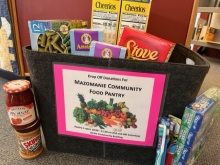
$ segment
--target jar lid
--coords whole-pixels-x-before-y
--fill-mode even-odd
[[[16,93],[21,92],[27,90],[30,86],[30,81],[26,80],[12,80],[14,81],[10,81],[4,84],[3,87],[4,91],[8,93]]]

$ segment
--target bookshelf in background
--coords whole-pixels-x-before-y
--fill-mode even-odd
[[[220,51],[220,22],[219,24],[220,16],[220,0],[209,0],[211,1],[203,0],[199,0],[197,11],[197,12],[200,16],[197,20],[195,24],[195,28],[191,43],[194,51],[195,50],[201,46],[206,48],[210,48],[219,49]],[[206,21],[207,21],[207,23],[199,24],[199,18],[200,20],[202,19]],[[205,32],[206,30],[206,34]]]

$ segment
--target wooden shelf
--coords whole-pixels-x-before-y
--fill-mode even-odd
[[[201,12],[214,13],[220,13],[220,7],[198,7],[197,12]]]
[[[211,41],[207,42],[201,41],[192,40],[191,43],[191,44],[198,45],[202,46],[207,47],[218,49],[220,49],[220,42]]]

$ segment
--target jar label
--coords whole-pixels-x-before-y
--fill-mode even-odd
[[[8,112],[9,117],[11,124],[20,126],[28,124],[34,121],[35,119],[36,121],[35,108],[34,110],[34,105],[32,102],[31,104],[23,106],[9,106],[11,107],[7,106],[6,108]]]
[[[41,138],[40,134],[37,134],[37,135],[27,139],[19,139],[19,146],[20,152],[23,152],[28,153],[28,151],[30,152],[34,152],[38,150],[41,145]]]

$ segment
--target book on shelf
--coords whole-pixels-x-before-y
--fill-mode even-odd
[[[204,25],[201,30],[198,40],[200,41],[204,41],[205,36],[208,28],[209,26]]]
[[[199,18],[197,22],[195,32],[193,38],[193,40],[199,40],[199,37],[201,33],[203,26],[204,26],[208,23],[207,22],[205,19]]]

